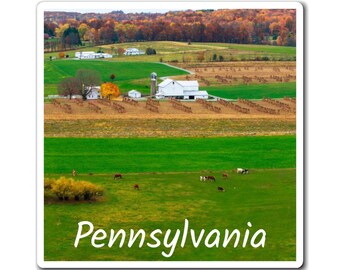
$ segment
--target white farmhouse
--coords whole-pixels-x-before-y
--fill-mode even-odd
[[[143,51],[138,50],[140,49],[134,48],[128,48],[124,53],[124,55],[142,55],[146,53]]]
[[[141,93],[139,91],[135,90],[131,90],[128,92],[128,96],[131,98],[141,98]]]
[[[204,99],[208,99],[208,95],[207,91],[200,91],[198,81],[176,81],[171,79],[167,79],[158,85],[158,90],[155,96],[156,96],[157,99],[168,98],[172,97],[172,98],[189,100]]]
[[[102,53],[96,53],[92,51],[88,51],[90,52],[77,52],[75,53],[75,57],[79,59],[91,59],[108,58],[112,58],[112,54]]]
[[[91,91],[87,94],[86,98],[89,100],[98,99],[101,97],[100,94],[100,86],[96,86],[92,87]]]

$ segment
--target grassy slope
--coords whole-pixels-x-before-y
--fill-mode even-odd
[[[159,77],[165,76],[180,75],[187,74],[187,72],[164,65],[160,63],[140,63],[142,62],[135,63],[131,62],[127,63],[123,62],[113,62],[101,60],[57,60],[53,61],[49,61],[45,62],[44,70],[45,94],[56,93],[57,85],[64,77],[72,77],[76,75],[77,70],[82,69],[94,69],[100,72],[102,81],[110,81],[109,77],[113,72],[116,76],[115,84],[116,83],[124,88],[127,87],[127,90],[131,90],[130,86],[137,86],[142,84],[147,80],[152,72],[156,71]],[[132,82],[138,80],[142,80],[142,82],[136,83]]]
[[[252,137],[218,138],[171,138],[165,139],[151,138],[125,139],[65,138],[45,138],[45,173],[69,173],[75,166],[80,173],[111,173],[119,171],[123,173],[132,172],[192,172],[204,170],[218,170],[231,169],[242,166],[253,168],[295,168],[295,136],[275,136],[273,137]]]
[[[254,99],[260,99],[264,97],[275,98],[281,98],[286,96],[291,97],[296,97],[296,82],[290,82],[286,83],[259,84],[243,85],[225,86],[213,87],[215,86],[207,87],[202,87],[209,92],[209,94],[218,96],[224,98],[235,99],[239,98]]]
[[[222,180],[220,175],[215,174],[217,178],[217,183],[203,183],[199,181],[199,173],[183,174],[125,174],[122,181],[113,181],[110,175],[79,176],[75,179],[86,180],[105,186],[105,195],[103,200],[95,203],[70,203],[62,204],[58,203],[45,205],[45,260],[107,260],[111,261],[120,260],[221,260],[263,260],[274,261],[295,259],[295,191],[295,169],[277,169],[275,170],[259,170],[253,171],[248,175],[231,174],[229,181]],[[174,255],[169,259],[164,258],[160,253],[164,250],[170,250],[164,247],[149,249],[144,242],[143,248],[139,249],[136,244],[130,249],[125,245],[120,250],[115,243],[113,248],[106,247],[99,249],[92,248],[89,238],[81,240],[80,244],[76,250],[73,245],[77,231],[77,223],[84,220],[93,222],[95,229],[103,228],[109,235],[111,229],[137,230],[143,228],[148,234],[153,230],[160,229],[164,232],[168,229],[172,230],[171,238],[175,229],[182,229],[185,217],[190,221],[190,228],[194,228],[197,234],[204,228],[207,234],[211,229],[220,229],[222,242],[226,227],[231,231],[236,228],[241,231],[241,241],[242,241],[248,220],[254,225],[250,231],[250,238],[260,227],[267,232],[265,248],[254,249],[248,244],[246,248],[241,247],[242,242],[235,249],[231,244],[226,248],[206,248],[202,243],[198,249],[193,248],[188,237],[186,246],[182,249],[178,243]],[[217,185],[222,185],[227,192],[217,192]],[[140,191],[136,191],[132,188],[135,183],[140,184]],[[108,244],[108,239],[96,242]],[[59,175],[48,175],[53,178]],[[147,240],[153,242],[148,236]]]

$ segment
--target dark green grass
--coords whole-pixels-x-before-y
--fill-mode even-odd
[[[150,77],[151,72],[157,72],[158,77],[189,74],[187,72],[158,63],[126,62],[116,62],[101,60],[78,60],[67,59],[63,60],[46,61],[44,67],[45,95],[50,94],[56,94],[57,84],[67,77],[74,77],[79,69],[92,69],[96,70],[100,73],[102,82],[106,82],[110,81],[110,75],[115,73],[116,77],[114,82],[119,86],[123,86],[123,90],[131,90],[131,81],[141,79],[145,80]],[[132,83],[134,87],[140,85],[144,86],[145,83]]]
[[[115,138],[111,139],[85,138],[45,138],[45,173],[69,173],[74,167],[81,173],[108,173],[119,172],[123,173],[132,172],[195,172],[205,170],[218,170],[233,169],[237,167],[260,168],[295,168],[295,136],[271,136],[269,137],[237,137],[215,138],[139,138],[133,139]]]
[[[252,99],[262,99],[263,97],[274,98],[282,98],[286,96],[289,97],[296,97],[296,82],[289,82],[285,83],[262,84],[242,85],[229,86],[213,87],[215,86],[207,87],[203,88],[208,91],[209,94],[217,96],[224,98],[233,99],[241,98]]]
[[[102,185],[105,189],[104,197],[100,201],[88,203],[81,202],[53,203],[45,204],[44,216],[45,234],[45,248],[44,252],[45,260],[68,261],[91,261],[174,260],[179,261],[202,260],[211,261],[215,260],[226,261],[294,261],[296,252],[295,241],[296,234],[295,229],[296,217],[295,204],[296,199],[295,178],[295,169],[276,169],[274,170],[253,170],[247,175],[241,175],[231,172],[229,180],[223,180],[219,172],[210,172],[217,177],[216,183],[204,183],[199,181],[199,173],[125,174],[122,180],[113,181],[111,175],[79,175],[74,178],[78,180],[85,180]],[[194,229],[197,236],[202,228],[206,230],[205,236],[213,229],[218,229],[221,233],[221,240],[219,248],[214,247],[210,249],[206,248],[203,243],[196,249],[192,246],[189,232],[185,248],[180,247],[181,235],[175,251],[171,258],[166,258],[161,255],[162,250],[168,252],[169,248],[161,247],[153,249],[146,246],[147,241],[154,243],[148,236],[154,229],[162,229],[163,235],[167,229],[172,229],[171,240],[174,235],[175,229],[183,230],[184,219],[188,219],[190,228]],[[138,248],[138,241],[132,248],[128,248],[126,244],[120,249],[116,243],[111,249],[107,247],[108,239],[96,243],[105,243],[105,247],[98,249],[91,246],[91,237],[81,240],[77,249],[73,246],[80,220],[93,222],[95,229],[103,229],[109,234],[111,229],[117,230],[123,229],[129,233],[130,229],[144,229],[148,235],[142,248]],[[222,245],[225,229],[233,230],[238,229],[241,233],[241,240],[237,248],[233,247],[234,240],[224,249]],[[249,243],[251,237],[260,228],[266,231],[266,240],[264,248],[253,248]],[[250,237],[246,248],[241,247],[247,227],[247,222],[251,222]],[[217,192],[217,186],[223,186],[226,192]],[[132,189],[135,182],[139,184],[140,191]],[[62,175],[50,174],[46,176],[57,178]],[[164,237],[159,237],[162,242]]]

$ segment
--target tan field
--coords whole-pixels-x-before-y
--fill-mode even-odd
[[[177,66],[195,73],[190,75],[173,77],[177,79],[196,80],[200,81],[200,85],[208,86],[213,85],[224,85],[247,84],[256,84],[284,82],[291,82],[296,80],[296,63],[292,61],[286,62],[266,62],[263,61],[259,62],[225,62],[221,63],[217,62],[208,63],[197,63],[193,64],[187,63],[176,63]]]
[[[173,107],[169,101],[160,101],[158,107],[159,113],[148,110],[145,101],[139,101],[137,106],[120,101],[113,101],[125,109],[125,112],[120,113],[112,107],[103,104],[97,101],[86,101],[81,105],[73,100],[62,99],[59,106],[49,103],[45,103],[45,136],[50,137],[175,137],[202,137],[252,135],[274,135],[295,134],[296,121],[295,110],[295,103],[291,101],[281,99],[280,102],[290,107],[292,111],[285,111],[276,106],[261,100],[255,102],[257,105],[277,111],[280,110],[279,114],[271,114],[262,112],[239,101],[233,103],[249,110],[248,114],[242,113],[226,107],[215,101],[208,102],[219,109],[220,107],[220,112],[215,112],[208,109],[198,102],[180,102],[191,109],[193,113],[188,113]],[[100,108],[100,112],[95,112],[93,107],[88,104],[91,103]],[[65,105],[71,109],[67,112],[64,108]]]

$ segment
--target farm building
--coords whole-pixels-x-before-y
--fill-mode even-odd
[[[96,53],[92,51],[88,51],[90,52],[77,52],[75,53],[75,57],[79,59],[90,59],[107,58],[112,58],[112,56],[111,54],[103,53]]]
[[[172,97],[178,99],[192,100],[201,99],[208,99],[208,95],[207,91],[200,91],[198,81],[176,81],[171,79],[167,79],[158,85],[158,90],[155,96],[156,96],[157,99],[166,98]]]
[[[124,53],[124,55],[142,55],[146,53],[143,51],[138,50],[140,49],[134,48],[128,48]]]
[[[141,98],[141,93],[139,91],[135,90],[131,90],[128,92],[128,96],[131,98]]]
[[[92,86],[92,90],[87,94],[87,99],[91,100],[95,99],[99,99],[101,97],[100,94],[100,86],[94,86],[93,88]]]

